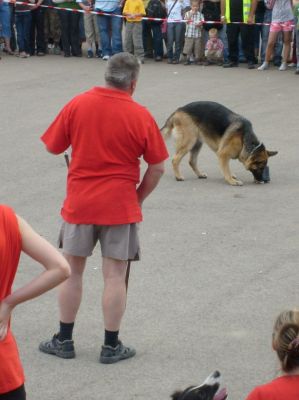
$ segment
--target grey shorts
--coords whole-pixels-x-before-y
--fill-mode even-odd
[[[129,224],[105,226],[96,225],[72,224],[63,221],[60,231],[58,241],[58,246],[62,249],[64,253],[75,256],[87,257],[92,255],[93,250],[99,240],[100,243],[102,256],[119,260],[129,260],[136,261],[140,259],[140,252],[138,232],[138,224]]]

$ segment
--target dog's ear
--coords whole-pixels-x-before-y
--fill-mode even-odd
[[[182,393],[182,391],[177,391],[173,393],[170,397],[174,400],[178,400],[180,397]]]
[[[267,153],[268,157],[274,156],[278,154],[278,151],[268,151],[267,149]]]

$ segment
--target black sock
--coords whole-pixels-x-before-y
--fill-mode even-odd
[[[111,331],[105,330],[105,338],[104,345],[106,345],[110,346],[114,348],[118,345],[118,337],[119,331]]]
[[[67,340],[72,340],[72,335],[74,326],[74,322],[72,323],[64,323],[60,321],[60,330],[58,336],[58,340],[62,341]]]

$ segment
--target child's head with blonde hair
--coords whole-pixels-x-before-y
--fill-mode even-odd
[[[299,367],[299,311],[298,309],[284,311],[279,314],[274,325],[273,331],[273,335],[272,344],[273,348],[276,352],[281,364],[281,367],[284,372],[289,373],[295,369]]]
[[[218,35],[218,30],[215,28],[211,28],[208,33],[209,33],[209,38],[216,38]]]

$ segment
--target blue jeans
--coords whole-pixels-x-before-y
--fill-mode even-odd
[[[31,20],[32,16],[30,11],[26,12],[16,12],[15,15],[15,19],[17,34],[17,41],[19,52],[26,52],[28,55],[30,52],[30,36]]]
[[[9,3],[0,2],[0,24],[2,27],[2,36],[5,38],[10,38],[11,36],[11,27],[10,20],[11,16],[10,5]]]
[[[167,23],[167,51],[168,59],[179,61],[180,56],[181,52],[182,35],[183,23],[179,23],[169,22],[171,23]],[[174,45],[175,49],[172,49]]]
[[[118,17],[113,17],[113,15],[121,15],[121,8],[119,7],[113,11],[109,13],[111,16],[102,15],[98,15],[98,20],[97,18],[98,23],[99,31],[102,44],[102,52],[103,56],[110,56],[119,53],[123,51],[122,40],[122,18]],[[98,9],[95,11],[103,11]]]

